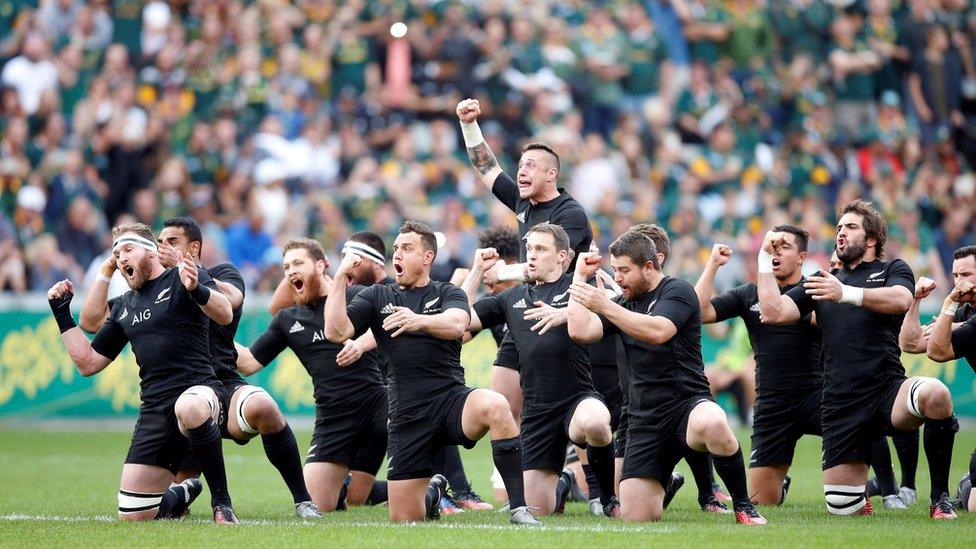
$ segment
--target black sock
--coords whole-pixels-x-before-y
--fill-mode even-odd
[[[228,490],[224,461],[222,453],[222,443],[219,429],[213,419],[208,419],[205,423],[195,428],[187,429],[187,435],[193,455],[198,463],[211,494],[211,506],[224,505],[231,506],[231,500]]]
[[[746,476],[741,446],[732,456],[718,456],[713,454],[712,458],[716,471],[728,490],[733,500],[734,506],[737,506],[749,503],[749,495],[747,489]]]
[[[555,508],[557,509],[564,508],[565,504],[569,497],[572,487],[570,482],[571,478],[566,473],[561,473],[558,478],[556,486],[556,501]]]
[[[970,479],[976,479],[976,450],[971,454],[971,458],[969,464],[969,469]]]
[[[932,486],[930,496],[933,502],[937,501],[943,493],[947,494],[951,460],[955,434],[959,428],[956,416],[952,415],[948,418],[941,420],[925,419],[923,442],[929,467]]]
[[[471,491],[471,487],[464,470],[458,446],[454,445],[444,447],[443,451],[444,457],[444,463],[443,470],[439,472],[444,475],[447,479],[453,494]]]
[[[875,440],[871,447],[870,464],[874,471],[880,494],[882,496],[894,495],[898,492],[887,437],[882,436]]]
[[[183,486],[177,484],[168,488],[164,493],[161,501],[156,519],[173,519],[182,517],[189,505],[188,494]]]
[[[378,480],[374,480],[371,490],[365,502],[366,505],[377,505],[388,501],[388,488],[387,481]]]
[[[432,510],[440,504],[440,500],[443,494],[441,492],[439,487],[433,484],[428,484],[425,496],[425,510],[427,515],[430,516]]]
[[[511,509],[525,506],[522,464],[522,453],[520,438],[516,437],[491,441],[493,460],[495,466],[504,482]]]
[[[918,429],[910,432],[898,432],[891,437],[893,441],[900,465],[901,471],[901,485],[912,489],[916,489],[916,473],[918,465],[920,438]]]
[[[691,451],[684,457],[690,469],[695,481],[698,494],[698,499],[699,505],[705,505],[713,495],[713,479],[710,454]]]
[[[614,446],[612,440],[610,444],[600,447],[589,445],[587,449],[587,454],[591,470],[593,471],[599,490],[599,497],[602,505],[606,506],[610,503],[615,495],[614,478]]]
[[[600,499],[602,496],[598,479],[593,467],[590,463],[580,465],[583,471],[587,486],[588,497],[590,500],[595,499]]]
[[[744,387],[741,380],[736,379],[726,389],[733,397],[736,402],[739,419],[742,425],[746,425],[748,422],[748,416],[749,412]]]
[[[284,428],[279,432],[262,436],[262,441],[266,455],[271,464],[276,467],[289,489],[293,497],[293,501],[297,503],[311,500],[305,484],[298,447],[294,434],[287,422]]]

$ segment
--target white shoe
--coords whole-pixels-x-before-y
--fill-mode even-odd
[[[599,498],[595,498],[588,501],[588,507],[591,514],[597,516],[605,516],[603,506]]]
[[[885,509],[898,510],[904,510],[908,508],[906,504],[901,498],[899,494],[891,494],[893,495],[883,496],[883,506]]]
[[[542,526],[542,524],[531,512],[529,506],[521,506],[511,510],[510,519],[510,523],[514,525],[537,526]]]
[[[900,489],[898,494],[906,506],[910,506],[917,502],[917,490],[903,486]]]

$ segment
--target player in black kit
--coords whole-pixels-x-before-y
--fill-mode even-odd
[[[620,487],[622,517],[631,521],[659,520],[662,514],[665,487],[677,462],[690,451],[711,452],[717,470],[731,493],[737,522],[745,524],[766,524],[749,499],[741,450],[723,411],[711,398],[701,355],[701,321],[697,298],[691,284],[662,274],[653,240],[633,230],[618,238],[610,247],[611,263],[623,295],[611,299],[604,290],[602,281],[598,279],[596,288],[586,283],[600,265],[601,259],[596,253],[585,253],[578,262],[570,290],[568,325],[569,335],[581,343],[595,341],[611,333],[619,333],[625,347],[631,374],[628,438]]]
[[[510,522],[518,524],[540,525],[525,504],[521,472],[521,450],[518,427],[503,396],[490,390],[466,388],[460,360],[461,339],[470,320],[466,294],[454,285],[430,280],[429,273],[438,249],[433,230],[423,223],[407,221],[401,228],[392,249],[396,283],[367,287],[346,306],[345,289],[336,284],[330,288],[325,308],[325,337],[337,344],[371,329],[382,352],[387,353],[394,364],[390,389],[389,460],[388,470],[390,519],[395,522],[422,520],[434,504],[426,490],[433,468],[433,458],[437,446],[456,443],[470,449],[490,429],[495,465],[505,480],[511,506]],[[345,256],[334,278],[341,279],[363,259],[351,253]]]
[[[237,372],[234,339],[242,315],[245,286],[239,271],[230,263],[222,263],[207,269],[201,265],[202,232],[198,224],[188,216],[167,219],[157,239],[160,252],[160,261],[164,268],[176,266],[176,251],[193,261],[199,271],[206,271],[213,279],[217,288],[230,302],[233,309],[233,321],[225,326],[210,321],[210,346],[214,371],[223,386],[220,423],[222,435],[242,445],[261,433],[265,454],[280,473],[292,495],[297,517],[316,518],[321,516],[313,503],[304,483],[298,449],[294,434],[273,398],[262,388],[248,384]],[[114,301],[107,300],[108,283],[102,279],[94,284],[86,298],[80,318],[80,325],[86,331],[93,333],[103,324]],[[198,467],[189,455],[176,477],[198,476]],[[109,258],[102,267],[102,275],[107,277],[115,268],[114,258]]]
[[[878,437],[893,430],[910,431],[925,423],[924,443],[932,480],[930,516],[937,519],[955,519],[956,515],[948,495],[948,478],[953,442],[958,426],[948,388],[937,378],[917,377],[906,378],[897,339],[904,316],[912,304],[915,281],[910,267],[903,260],[883,261],[888,226],[883,216],[866,201],[854,200],[840,208],[836,237],[837,254],[844,268],[808,277],[804,284],[781,294],[773,272],[773,256],[785,240],[783,234],[771,230],[765,237],[759,256],[759,303],[763,322],[774,324],[793,323],[815,311],[824,349],[824,379],[822,409],[824,487],[828,511],[835,515],[872,514],[871,506],[865,492],[871,445]]]
[[[325,512],[336,509],[342,487],[348,473],[353,469],[359,473],[350,480],[346,499],[350,505],[360,505],[366,502],[386,450],[387,393],[379,368],[377,352],[361,350],[376,345],[348,340],[342,346],[325,340],[323,323],[325,296],[331,283],[342,286],[350,299],[364,287],[356,285],[347,287],[344,280],[328,279],[325,273],[327,261],[322,245],[310,238],[288,241],[283,247],[284,274],[297,304],[276,313],[265,332],[249,348],[238,347],[237,367],[245,374],[250,375],[266,366],[286,348],[292,349],[312,378],[316,405],[315,429],[304,469],[305,482],[317,507]]]
[[[233,309],[205,271],[199,271],[192,260],[177,254],[177,268],[164,269],[159,260],[157,244],[149,227],[141,224],[119,225],[112,230],[115,260],[131,289],[115,303],[108,319],[91,343],[74,323],[69,308],[74,288],[69,280],[58,282],[47,293],[68,354],[82,375],[91,376],[106,368],[130,341],[139,368],[142,405],[123,470],[118,498],[120,520],[145,520],[180,517],[192,499],[191,486],[200,484],[195,478],[170,487],[185,454],[191,450],[206,479],[211,494],[214,521],[221,524],[238,523],[228,491],[218,423],[223,389],[213,370],[209,348],[209,319],[225,326],[233,321]]]
[[[469,331],[506,324],[519,352],[522,390],[525,396],[522,416],[523,468],[527,503],[545,515],[551,514],[560,506],[556,496],[556,485],[565,460],[565,447],[570,441],[586,449],[598,479],[604,512],[608,516],[619,516],[619,502],[615,496],[612,436],[609,411],[592,384],[588,347],[572,342],[567,333],[564,320],[527,318],[527,310],[533,305],[545,304],[556,310],[565,309],[569,299],[568,288],[573,276],[565,272],[570,259],[569,237],[559,225],[543,223],[534,227],[526,234],[527,264],[526,273],[535,283],[518,285],[499,294],[486,296],[474,303]],[[483,276],[499,257],[495,249],[477,249],[471,272],[462,286],[472,300]]]
[[[797,441],[805,434],[821,436],[820,411],[822,376],[820,334],[810,314],[796,324],[781,326],[764,324],[760,321],[757,286],[753,282],[741,285],[713,298],[715,274],[732,258],[732,248],[716,243],[695,288],[701,310],[703,324],[718,322],[739,316],[744,320],[757,365],[756,374],[757,395],[749,467],[749,482],[753,502],[763,505],[779,505],[785,499],[789,485],[788,474]],[[773,260],[773,274],[780,290],[783,294],[803,281],[801,267],[806,258],[808,232],[793,225],[779,225],[772,230],[784,233],[784,241]]]

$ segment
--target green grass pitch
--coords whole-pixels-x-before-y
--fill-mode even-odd
[[[119,472],[130,434],[116,431],[0,430],[0,461],[6,474],[0,486],[0,546],[114,546],[279,546],[379,547],[586,546],[614,547],[659,544],[670,546],[742,546],[907,547],[968,546],[972,541],[976,517],[964,513],[954,523],[938,523],[928,518],[928,472],[923,450],[918,477],[920,502],[907,511],[885,511],[876,497],[874,517],[828,517],[824,508],[819,464],[820,440],[809,436],[801,441],[792,472],[793,486],[785,507],[762,510],[771,523],[763,527],[741,527],[729,516],[704,515],[697,508],[693,482],[688,481],[661,522],[636,526],[588,515],[583,504],[570,504],[564,516],[545,519],[545,529],[529,530],[508,527],[507,516],[492,512],[471,512],[443,518],[438,522],[415,525],[389,525],[386,507],[357,508],[313,522],[300,522],[293,514],[291,500],[278,474],[264,457],[260,440],[243,447],[228,442],[224,445],[231,491],[242,526],[221,528],[210,523],[206,490],[186,520],[148,523],[119,523],[114,520]],[[484,439],[474,450],[462,453],[469,476],[479,494],[489,497],[490,447]],[[951,489],[968,467],[970,453],[976,444],[976,430],[964,429],[956,440]],[[301,430],[297,435],[304,451],[311,433]],[[747,433],[739,433],[747,451]],[[679,469],[689,476],[683,463]]]

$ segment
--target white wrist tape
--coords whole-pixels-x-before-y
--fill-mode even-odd
[[[773,272],[773,264],[772,264],[774,256],[764,250],[760,250],[758,256],[758,272],[761,273],[769,274]]]
[[[461,122],[460,124],[464,141],[467,148],[472,148],[484,142],[484,138],[478,122],[475,121],[470,123]]]
[[[850,286],[846,285],[842,285],[842,294],[840,303],[850,304],[860,307],[863,301],[863,295],[864,291],[863,288]]]
[[[959,303],[951,300],[946,300],[941,311],[941,314],[949,316],[954,317],[959,307]]]
[[[499,281],[524,281],[525,273],[524,264],[521,263],[509,265],[503,263],[499,269]]]
[[[106,282],[104,283],[109,284],[111,281],[111,277],[106,276],[103,274],[99,272],[96,277],[96,281]]]

